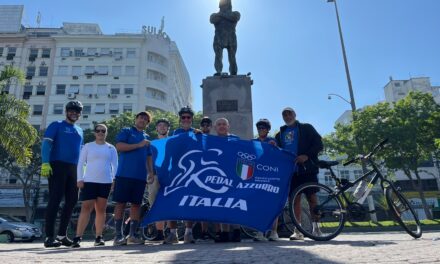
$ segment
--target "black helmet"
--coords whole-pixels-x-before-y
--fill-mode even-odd
[[[204,123],[205,124],[212,125],[212,120],[208,117],[206,116],[202,118],[200,122],[201,127]]]
[[[185,113],[190,114],[192,116],[194,116],[194,112],[193,111],[189,106],[184,106],[186,107],[182,107],[178,113],[179,116],[181,116]]]
[[[166,123],[169,128],[170,124],[170,121],[166,118],[161,118],[156,121],[156,126],[160,123]]]
[[[71,101],[66,104],[65,108],[66,112],[70,110],[75,110],[73,111],[81,112],[83,108],[83,106],[81,102],[76,100],[75,101]]]
[[[268,129],[269,131],[271,128],[271,124],[269,120],[267,119],[260,119],[256,124],[257,129],[260,126],[262,126]]]

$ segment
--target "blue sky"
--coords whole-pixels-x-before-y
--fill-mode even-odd
[[[334,6],[325,0],[233,0],[233,9],[241,13],[241,20],[237,27],[238,47],[237,58],[239,73],[244,74],[251,71],[253,80],[253,105],[254,121],[264,117],[270,119],[274,128],[283,124],[280,111],[287,105],[294,108],[300,121],[312,123],[321,134],[327,134],[333,131],[334,121],[351,106],[338,98],[327,100],[327,94],[335,93],[349,99],[348,88],[344,68]],[[338,0],[338,4],[357,107],[373,104],[384,99],[383,89],[391,76],[395,79],[405,79],[422,76],[431,77],[432,85],[440,85],[440,0]],[[110,0],[76,1],[44,0],[6,0],[3,4],[25,4],[24,24],[34,26],[38,10],[42,13],[41,27],[61,27],[62,22],[85,22],[98,23],[105,34],[113,34],[117,32],[140,32],[142,25],[151,25],[159,27],[161,17],[165,15],[165,31],[177,43],[191,77],[195,110],[202,110],[202,92],[199,86],[204,78],[214,73],[212,43],[214,28],[209,22],[210,14],[218,11],[218,0],[138,0],[120,1]]]

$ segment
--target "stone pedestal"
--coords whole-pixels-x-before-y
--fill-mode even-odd
[[[228,76],[214,76],[205,78],[202,83],[203,95],[203,114],[210,117],[214,122],[217,118],[224,117],[229,120],[231,128],[229,132],[236,135],[243,139],[251,139],[254,137],[253,132],[252,100],[251,91],[251,86],[253,82],[250,77],[244,75]]]

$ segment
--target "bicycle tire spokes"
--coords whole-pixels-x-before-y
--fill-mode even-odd
[[[332,239],[340,233],[343,227],[345,220],[345,211],[340,200],[333,194],[331,189],[321,184],[304,184],[297,188],[291,198],[290,206],[293,220],[299,230],[306,236],[312,239],[322,241]],[[295,214],[294,205],[294,199],[301,204],[301,214],[300,217],[297,211]],[[316,199],[311,196],[311,194],[316,194]]]

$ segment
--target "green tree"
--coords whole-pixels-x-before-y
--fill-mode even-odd
[[[363,153],[367,153],[376,143],[385,138],[389,138],[390,146],[378,154],[384,161],[387,168],[391,170],[402,170],[410,181],[414,189],[418,191],[427,217],[431,219],[431,214],[427,205],[426,201],[422,188],[422,184],[420,176],[420,165],[424,162],[431,159],[436,150],[435,143],[435,139],[440,138],[440,108],[433,99],[432,95],[418,92],[410,92],[408,96],[392,105],[388,103],[379,103],[375,105],[366,107],[362,111],[356,112],[356,121],[346,125],[336,125],[335,132],[325,137],[326,153],[332,153],[345,154],[352,157],[358,154],[354,143],[354,138],[357,138]]]
[[[20,83],[24,83],[24,74],[20,69],[10,66],[6,66],[0,74],[0,145],[17,163],[22,165],[29,164],[32,157],[32,146],[37,138],[37,132],[27,120],[30,112],[30,107],[25,101],[17,99],[10,95],[3,92],[5,87],[9,87],[11,81],[15,79]]]

